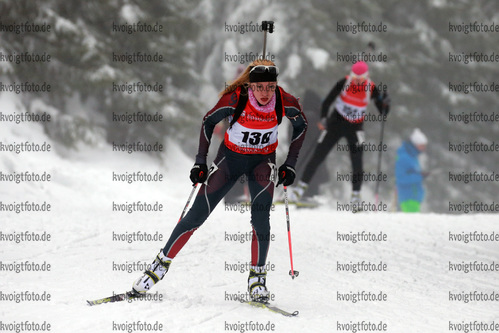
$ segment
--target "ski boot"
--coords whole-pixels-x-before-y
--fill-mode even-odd
[[[355,213],[363,211],[363,209],[361,200],[360,193],[359,191],[354,191],[353,193],[352,191],[351,204],[351,210],[354,214]]]
[[[163,279],[164,276],[167,272],[171,263],[171,260],[167,260],[167,257],[163,253],[162,248],[153,263],[151,264],[150,269],[145,271],[143,276],[135,281],[132,287],[132,292],[136,295],[143,295],[147,292],[158,282]]]
[[[269,293],[266,287],[266,276],[267,272],[264,266],[251,266],[249,275],[248,280],[248,291],[251,298],[254,301],[265,303],[269,301]]]
[[[308,187],[308,184],[300,180],[296,186],[290,188],[288,199],[289,204],[290,203],[297,203],[300,201]]]

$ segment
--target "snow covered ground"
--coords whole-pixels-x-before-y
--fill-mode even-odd
[[[477,332],[478,323],[499,324],[499,241],[450,241],[450,237],[468,232],[499,233],[497,214],[450,215],[368,212],[360,214],[336,211],[336,207],[323,206],[314,210],[290,208],[295,271],[300,274],[294,281],[288,274],[290,267],[284,206],[276,206],[271,215],[273,239],[269,255],[268,287],[275,296],[275,304],[287,310],[300,312],[298,317],[290,318],[235,302],[232,298],[246,291],[250,242],[243,237],[250,231],[249,212],[221,203],[176,258],[164,280],[155,287],[151,300],[88,307],[86,301],[126,291],[141,273],[143,265],[149,264],[163,245],[176,223],[191,189],[188,173],[193,161],[182,154],[176,143],[169,143],[165,148],[166,164],[140,153],[113,152],[110,145],[81,149],[63,158],[56,152],[30,153],[0,152],[0,171],[6,174],[25,171],[51,174],[51,182],[0,182],[0,200],[4,204],[26,202],[51,203],[51,212],[0,212],[0,293],[0,331],[14,331],[27,321],[37,325],[50,324],[50,332],[148,332],[241,332],[264,331],[287,332],[356,332],[375,331],[384,326],[386,332]],[[0,122],[0,141],[7,143],[27,141],[52,143],[38,124]],[[119,204],[139,201],[163,205],[162,211],[129,213],[113,210],[113,202]],[[113,174],[124,174],[139,171],[163,175],[162,182],[126,182],[113,180]],[[49,242],[22,241],[18,243],[8,239],[25,231],[52,235]],[[128,241],[118,240],[136,231],[162,237],[161,241]],[[50,265],[50,271],[25,271],[17,273],[11,269],[25,262]],[[381,296],[381,301],[351,301],[340,300],[362,292]],[[20,112],[13,98],[2,94],[0,102],[4,112]],[[382,235],[387,241],[351,241],[360,232]],[[469,292],[497,296],[496,300],[464,301]],[[37,298],[51,297],[49,301],[14,301],[24,291]],[[383,271],[351,271],[356,267],[362,269],[383,266]],[[471,262],[473,271],[466,273],[462,270]],[[495,271],[483,271],[485,265],[494,267]]]

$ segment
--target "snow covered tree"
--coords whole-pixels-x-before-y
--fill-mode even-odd
[[[37,1],[0,1],[2,12],[8,15],[1,18],[3,24],[27,22],[50,25],[50,31],[43,33],[3,33],[1,46],[4,53],[9,54],[26,52],[51,55],[51,61],[46,63],[25,63],[4,68],[2,73],[12,80],[38,82],[48,82],[51,86],[51,93],[31,94],[24,96],[27,105],[35,98],[42,99],[46,105],[55,107],[67,119],[62,127],[72,123],[71,129],[83,127],[90,131],[99,126],[104,132],[108,141],[125,140],[161,141],[167,136],[183,138],[187,134],[181,130],[197,113],[198,106],[195,92],[199,89],[197,72],[193,71],[193,50],[203,21],[195,10],[196,1],[177,2],[156,0],[146,2],[117,0],[76,2],[59,0]],[[158,112],[164,116],[163,122],[138,122],[130,124],[123,122],[113,122],[113,114],[132,114],[139,112],[153,114]],[[156,86],[156,91],[146,92],[128,87],[135,83]],[[56,139],[62,139],[61,132],[66,132],[64,128],[52,128],[48,132]],[[78,139],[78,135],[65,143],[71,147]],[[85,114],[76,109],[74,104],[84,106]],[[139,55],[151,55],[150,60]],[[131,57],[137,61],[127,61]],[[119,91],[119,87],[127,91]]]

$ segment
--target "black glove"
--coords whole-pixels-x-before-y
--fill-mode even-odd
[[[391,99],[387,92],[385,91],[382,96],[382,112],[385,116],[386,115],[388,114],[390,109]]]
[[[288,165],[284,164],[278,170],[278,181],[277,186],[281,184],[283,184],[283,186],[287,186],[292,185],[294,181],[296,176],[296,173],[294,168]]]
[[[208,174],[208,168],[206,164],[195,164],[192,168],[190,172],[190,179],[193,183],[194,184],[198,183],[202,183],[206,181]]]

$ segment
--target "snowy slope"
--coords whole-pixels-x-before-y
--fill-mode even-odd
[[[1,240],[0,260],[4,265],[28,261],[51,264],[49,272],[16,272],[0,270],[1,292],[7,295],[26,291],[52,295],[49,302],[13,302],[0,298],[0,319],[4,325],[23,322],[50,323],[52,332],[98,332],[125,331],[125,324],[162,324],[161,332],[213,332],[250,331],[254,324],[272,325],[274,332],[319,332],[354,331],[351,325],[349,330],[340,330],[341,325],[363,322],[386,323],[388,332],[447,332],[450,324],[473,321],[499,322],[499,302],[449,302],[449,292],[499,292],[499,272],[449,272],[449,262],[457,264],[472,261],[499,263],[499,242],[450,242],[449,232],[460,234],[464,231],[498,232],[498,215],[471,215],[453,216],[430,214],[369,213],[357,214],[337,212],[335,207],[324,206],[314,210],[290,208],[295,269],[301,273],[294,281],[289,276],[289,258],[284,207],[276,206],[271,216],[274,237],[268,259],[273,268],[268,275],[268,287],[275,296],[275,303],[285,309],[301,311],[297,318],[288,318],[229,300],[230,295],[245,293],[247,273],[226,269],[247,264],[251,243],[228,240],[251,231],[248,212],[232,211],[221,204],[178,255],[165,279],[155,287],[155,300],[87,307],[85,300],[99,298],[128,290],[141,271],[126,272],[117,270],[120,265],[151,262],[175,225],[191,189],[188,173],[193,161],[182,154],[177,144],[169,142],[166,146],[167,166],[143,154],[115,152],[107,145],[75,151],[67,158],[61,158],[56,152],[39,154],[1,152],[0,171],[7,172],[29,170],[52,173],[52,181],[48,183],[23,183],[1,182],[0,201],[9,202],[31,200],[52,203],[53,211],[26,213],[0,212],[0,231],[6,234],[26,231],[52,234],[51,242],[16,242]],[[10,124],[0,123],[1,141],[29,140],[50,142],[38,124]],[[164,209],[159,212],[112,212],[112,202],[139,201],[163,203]],[[113,181],[112,174],[139,171],[164,174],[163,182],[126,183]],[[337,300],[337,294],[362,291],[387,294],[384,302],[347,302]],[[350,242],[338,240],[337,233],[361,232],[386,233],[387,242]],[[360,261],[387,264],[386,272],[338,272],[338,266]],[[162,241],[144,242],[113,241],[113,234],[123,234],[137,231],[162,234]],[[14,99],[2,94],[0,101],[3,109],[18,110]],[[129,326],[131,332],[141,331]]]

